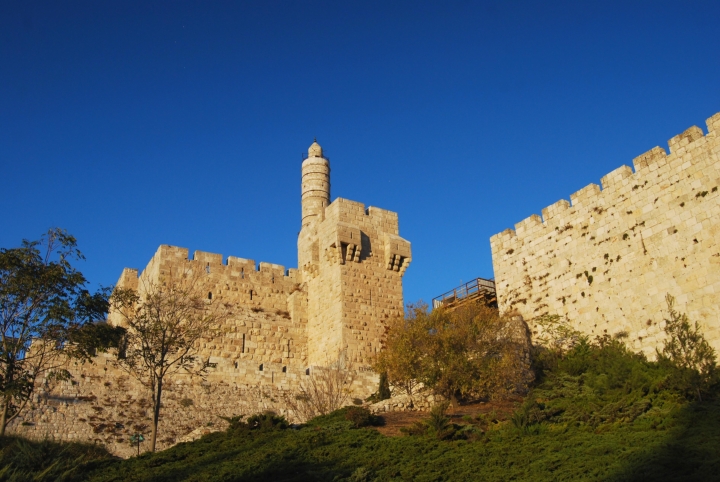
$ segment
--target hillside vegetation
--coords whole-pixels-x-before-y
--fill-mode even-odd
[[[191,443],[180,444],[165,451],[124,460],[114,459],[96,448],[46,442],[35,443],[5,438],[0,455],[0,480],[136,481],[239,481],[262,480],[284,481],[461,480],[646,480],[661,481],[716,480],[720,471],[720,406],[714,356],[698,332],[682,315],[671,312],[667,327],[678,331],[654,362],[629,351],[619,338],[602,337],[592,341],[580,337],[564,348],[536,350],[533,355],[536,382],[511,415],[504,417],[491,412],[454,421],[445,414],[446,405],[437,405],[425,420],[406,428],[403,437],[385,437],[372,426],[383,422],[360,407],[344,408],[300,426],[290,426],[284,419],[269,413],[231,419],[229,428]]]

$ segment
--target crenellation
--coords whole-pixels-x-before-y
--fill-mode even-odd
[[[214,253],[207,252],[196,250],[193,255],[192,261],[203,264],[210,265],[223,265],[223,255]]]
[[[600,188],[597,184],[591,183],[580,190],[570,195],[570,199],[572,207],[576,209],[579,205],[583,205],[585,207],[595,202],[597,198],[601,192]]]
[[[532,214],[532,215],[516,224],[515,227],[515,232],[516,236],[521,237],[525,236],[528,232],[533,232],[537,227],[542,226],[542,218],[536,214]]]
[[[368,367],[382,346],[386,320],[403,314],[402,277],[412,259],[410,243],[399,236],[397,213],[341,198],[330,203],[330,166],[319,145],[314,141],[301,168],[301,230],[298,237],[298,268],[285,269],[282,265],[229,256],[224,264],[222,254],[195,251],[191,260],[188,249],[162,244],[139,275],[136,269],[124,269],[116,286],[143,292],[162,280],[188,271],[201,276],[207,299],[232,307],[232,314],[219,329],[222,335],[198,344],[198,356],[210,366],[205,382],[177,374],[169,383],[163,403],[163,430],[180,434],[160,440],[159,448],[165,448],[187,437],[209,422],[217,423],[217,415],[230,416],[271,409],[291,417],[282,401],[305,381],[311,372],[333,363],[342,357],[358,377],[350,388],[357,398],[367,398],[377,387],[377,376]],[[51,433],[59,439],[93,440],[106,444],[115,453],[126,456],[132,454],[129,446],[111,434],[101,440],[88,420],[93,407],[88,401],[98,393],[111,398],[127,395],[136,405],[147,395],[144,389],[117,370],[110,355],[100,354],[93,365],[71,365],[70,369],[76,375],[77,385],[62,384],[58,389],[40,389],[48,401],[58,396],[71,401],[50,412],[47,404],[38,402],[25,420],[43,422],[33,426],[16,423],[12,430],[41,437]],[[108,322],[114,325],[123,324],[120,313],[110,312]],[[137,422],[147,423],[146,406]],[[107,390],[115,383],[123,383],[123,390]],[[48,424],[57,429],[47,432]]]
[[[720,131],[720,113],[717,113],[706,120],[706,123],[708,131],[707,137],[716,137]]]
[[[638,156],[633,159],[633,164],[636,173],[646,168],[651,165],[655,164],[662,160],[666,158],[667,155],[665,150],[658,145],[645,153]]]
[[[570,204],[566,199],[562,199],[545,208],[541,211],[542,213],[542,218],[545,223],[548,223],[552,219],[562,215],[566,211],[570,208]]]
[[[720,284],[719,258],[712,255],[720,251],[720,233],[716,219],[720,212],[720,140],[714,133],[720,119],[720,113],[708,119],[708,136],[703,136],[700,128],[692,127],[669,141],[670,155],[658,146],[634,159],[635,171],[624,165],[601,178],[602,189],[593,184],[571,195],[572,207],[564,199],[542,210],[544,228],[539,227],[538,218],[531,217],[518,224],[515,231],[508,230],[491,237],[491,247],[501,310],[516,310],[529,320],[544,313],[559,314],[566,317],[578,328],[592,336],[627,331],[629,345],[652,356],[663,335],[660,326],[666,293],[675,296],[679,308],[708,328],[706,333],[714,346],[720,349],[720,330],[717,323],[720,313],[718,296]],[[545,272],[552,281],[545,284],[535,282]],[[605,320],[603,326],[595,326],[597,318]]]
[[[116,285],[118,287],[130,289],[137,289],[138,285],[138,279],[139,275],[138,273],[138,269],[134,268],[124,268],[118,281]]]
[[[601,178],[601,183],[603,191],[614,188],[619,188],[619,187],[627,184],[625,180],[633,175],[633,169],[626,165],[624,165],[612,171],[605,176]]]
[[[693,126],[682,133],[671,138],[668,142],[668,144],[671,154],[680,154],[681,149],[686,148],[695,141],[704,137],[702,130],[698,126]]]

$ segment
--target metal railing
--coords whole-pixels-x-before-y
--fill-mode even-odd
[[[433,309],[443,306],[448,307],[462,301],[482,297],[492,303],[496,298],[495,281],[490,279],[476,278],[445,293],[432,299],[432,305]]]

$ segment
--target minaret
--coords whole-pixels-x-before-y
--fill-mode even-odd
[[[302,228],[306,227],[312,222],[316,220],[322,220],[325,208],[330,202],[330,172],[329,161],[323,157],[322,147],[315,140],[308,150],[308,157],[302,164],[301,196],[302,210]]]

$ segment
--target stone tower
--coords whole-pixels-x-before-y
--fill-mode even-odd
[[[361,203],[339,198],[329,204],[330,187],[329,162],[323,156],[322,148],[315,142],[309,147],[308,158],[302,163],[302,225],[298,240],[299,269],[307,290],[307,310],[308,360],[310,365],[326,365],[334,361],[341,353],[355,367],[369,366],[380,349],[387,319],[403,314],[402,277],[411,260],[410,243],[398,235],[398,217],[396,213],[373,207],[367,208]]]
[[[330,202],[330,172],[329,161],[324,158],[321,146],[315,140],[308,150],[308,158],[302,163],[302,227],[306,226],[323,213],[325,208]]]

